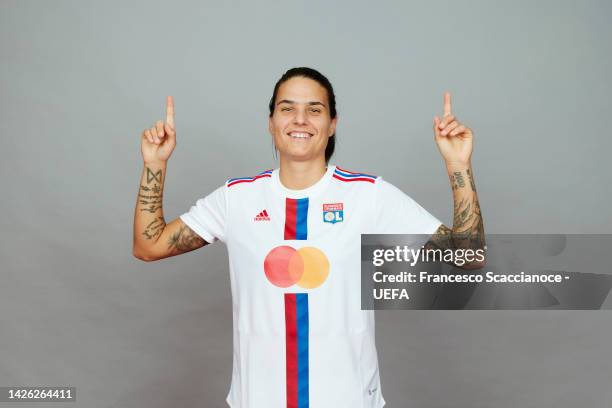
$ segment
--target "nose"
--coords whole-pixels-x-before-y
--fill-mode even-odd
[[[306,114],[305,109],[304,109],[300,107],[300,108],[295,109],[294,123],[297,124],[305,124],[306,122]]]

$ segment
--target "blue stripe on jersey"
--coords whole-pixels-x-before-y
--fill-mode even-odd
[[[227,183],[230,183],[234,181],[241,180],[253,180],[257,177],[256,176],[254,177],[244,177],[232,178],[227,181]],[[268,170],[258,174],[259,177],[259,175],[268,174],[272,174],[272,170]]]
[[[309,363],[308,359],[309,349],[309,327],[308,304],[308,293],[298,293],[296,296],[296,316],[298,356],[298,408],[308,408],[309,404]]]
[[[336,173],[344,177],[349,178],[363,177],[374,178],[375,180],[376,176],[371,175],[362,173],[354,173],[356,174],[351,173],[347,173],[336,169],[335,172]]]
[[[307,226],[308,204],[308,198],[297,199],[296,229],[296,240],[307,240]]]
[[[230,182],[238,180],[251,180],[255,178],[253,177],[241,177],[237,178],[232,178],[227,181]]]

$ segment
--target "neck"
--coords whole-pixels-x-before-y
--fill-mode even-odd
[[[281,182],[286,188],[294,190],[300,190],[305,189],[313,185],[322,178],[326,171],[326,165],[324,157],[319,160],[308,161],[300,162],[285,160],[281,156],[280,161],[280,166],[279,177]]]

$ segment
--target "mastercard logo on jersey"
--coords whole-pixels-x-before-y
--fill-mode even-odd
[[[269,282],[278,287],[286,288],[296,284],[302,288],[309,289],[313,289],[322,285],[328,277],[330,266],[329,261],[325,254],[319,249],[314,247],[303,247],[296,250],[292,247],[284,245],[273,248],[266,256],[264,262],[264,271]]]
[[[343,209],[343,203],[330,203],[326,204],[323,204],[323,221],[329,223],[333,224],[338,222],[342,222],[344,218]]]

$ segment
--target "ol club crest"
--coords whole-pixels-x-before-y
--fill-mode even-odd
[[[338,222],[342,222],[344,218],[343,211],[343,203],[331,203],[327,204],[323,204],[323,221],[329,223],[333,224]]]

